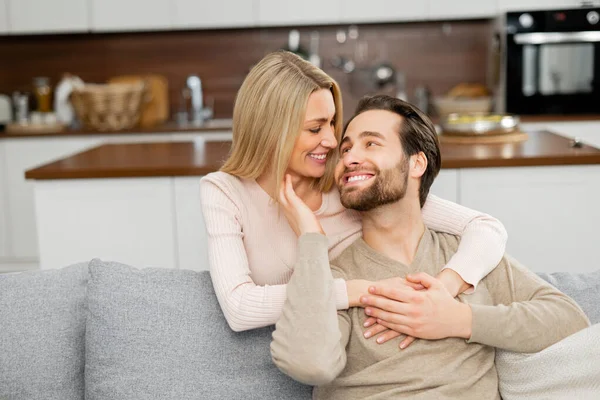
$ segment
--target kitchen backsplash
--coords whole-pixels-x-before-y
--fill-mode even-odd
[[[87,82],[104,82],[111,76],[126,74],[163,74],[168,80],[171,109],[174,113],[180,101],[181,91],[188,75],[195,74],[201,77],[205,96],[214,102],[215,117],[231,117],[236,93],[250,67],[267,53],[287,45],[290,28],[180,31],[170,32],[22,36],[0,36],[0,93],[30,89],[33,76],[49,76],[54,86],[64,72],[75,74]],[[348,31],[348,26],[298,27],[302,48],[310,49],[310,32],[319,31],[319,53],[323,69],[338,81],[342,89],[346,117],[350,116],[361,95],[378,90],[373,80],[372,70],[377,64],[386,62],[406,76],[406,94],[412,100],[417,86],[427,85],[434,95],[443,94],[460,82],[486,82],[488,53],[492,26],[489,20],[365,25],[358,26],[358,39]],[[351,74],[343,71],[340,61],[354,61],[356,69]],[[395,85],[387,85],[385,90],[395,92]],[[338,43],[344,38],[340,31],[345,33],[345,43]]]

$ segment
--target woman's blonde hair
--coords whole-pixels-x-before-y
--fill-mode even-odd
[[[257,179],[271,167],[276,179],[276,192],[271,195],[277,203],[279,190],[289,163],[296,140],[303,127],[308,99],[311,94],[320,89],[331,90],[336,108],[334,130],[338,143],[341,138],[343,121],[341,93],[338,84],[333,79],[320,69],[291,52],[278,51],[269,54],[253,67],[245,79],[237,94],[233,115],[233,139],[231,152],[221,170],[241,178]],[[325,192],[330,191],[334,183],[334,171],[337,159],[337,152],[333,151],[331,156],[327,157],[326,172],[322,177],[315,180],[314,186]]]

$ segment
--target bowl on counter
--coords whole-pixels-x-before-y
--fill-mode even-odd
[[[443,135],[469,136],[496,135],[512,133],[519,131],[520,118],[516,115],[506,114],[470,113],[465,114],[453,113],[441,118],[440,125]]]

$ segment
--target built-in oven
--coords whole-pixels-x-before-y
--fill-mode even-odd
[[[498,62],[499,70],[496,104],[497,111],[520,114],[581,114],[600,113],[600,8],[588,8],[505,13],[500,22],[500,29],[496,37],[500,44],[500,49]]]

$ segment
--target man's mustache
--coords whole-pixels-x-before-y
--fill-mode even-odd
[[[376,168],[357,167],[355,168],[345,168],[341,174],[340,175],[340,180],[342,176],[348,173],[359,172],[363,171],[365,172],[374,173],[378,173],[380,169]]]

